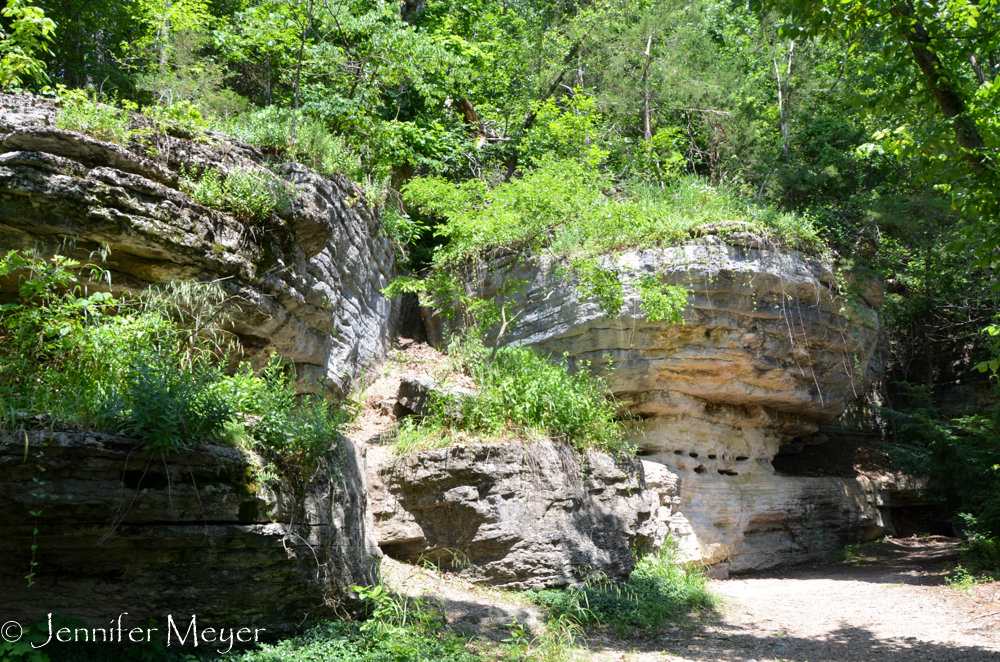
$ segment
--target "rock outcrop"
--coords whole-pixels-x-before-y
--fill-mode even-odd
[[[37,247],[50,253],[61,252],[109,269],[115,289],[133,289],[169,279],[217,280],[240,301],[234,329],[252,353],[270,349],[297,363],[300,375],[324,381],[335,394],[344,394],[365,368],[381,360],[391,341],[400,306],[381,295],[394,269],[394,251],[375,213],[368,209],[360,190],[343,177],[322,177],[297,164],[284,164],[279,173],[296,190],[292,204],[272,228],[253,227],[222,212],[199,205],[179,189],[180,175],[212,168],[225,172],[263,169],[263,154],[253,147],[213,132],[202,143],[160,134],[156,138],[156,160],[148,156],[149,145],[137,139],[123,146],[57,128],[58,109],[51,102],[27,96],[0,94],[0,251]],[[94,253],[110,248],[104,263]]]
[[[612,392],[640,418],[631,435],[644,460],[659,463],[676,476],[680,517],[674,512],[672,525],[690,558],[714,564],[726,561],[732,570],[747,570],[815,558],[849,541],[869,537],[883,530],[874,492],[846,481],[778,477],[770,463],[781,447],[837,419],[884,366],[879,352],[881,291],[876,283],[850,282],[854,296],[840,295],[835,274],[828,262],[803,254],[764,247],[763,241],[743,232],[724,238],[711,233],[684,246],[627,253],[604,261],[604,267],[618,270],[627,291],[620,313],[607,318],[595,299],[582,297],[553,260],[536,258],[515,269],[508,277],[526,282],[517,324],[507,330],[502,342],[536,346],[541,351],[596,365],[612,364],[607,379]],[[631,283],[646,274],[656,275],[663,284],[684,286],[690,293],[682,325],[648,321]],[[497,272],[481,286],[479,294],[491,298],[499,287]],[[440,333],[440,321],[429,319],[429,336]]]
[[[643,489],[642,465],[636,460],[617,461],[608,454],[591,451],[583,458],[565,444],[540,442],[531,444],[507,443],[457,446],[374,462],[369,465],[369,491],[377,538],[381,549],[391,557],[413,562],[423,559],[450,566],[468,579],[515,589],[528,589],[578,584],[592,572],[615,578],[626,577],[635,565],[631,549],[649,550],[662,543],[666,528],[654,518],[662,508],[657,495]],[[664,515],[669,520],[669,495]]]
[[[374,582],[376,547],[365,497],[365,460],[362,449],[343,438],[336,458],[303,483],[272,490],[256,483],[253,456],[237,449],[211,446],[163,460],[142,455],[141,441],[104,433],[30,432],[27,454],[23,438],[0,443],[0,601],[6,618],[26,624],[53,612],[101,626],[128,611],[127,622],[144,626],[153,617],[163,626],[168,614],[187,620],[195,613],[203,625],[265,628],[268,637],[296,630],[304,622],[332,616],[357,605],[346,587]],[[25,579],[32,560],[37,564],[32,588]],[[36,470],[36,463],[46,467],[43,475]]]

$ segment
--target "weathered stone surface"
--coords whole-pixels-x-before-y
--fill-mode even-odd
[[[364,453],[349,440],[342,439],[340,460],[322,468],[305,484],[270,490],[253,483],[252,456],[236,449],[210,446],[163,460],[143,456],[139,440],[98,433],[31,432],[27,463],[23,439],[7,439],[0,450],[0,600],[6,618],[28,624],[52,611],[100,625],[127,611],[129,623],[144,625],[151,617],[163,624],[168,613],[188,620],[193,613],[206,625],[265,628],[271,636],[296,630],[304,621],[333,616],[335,607],[352,608],[356,599],[345,587],[373,582],[377,549],[367,508]],[[37,543],[35,586],[29,589],[25,578]],[[36,464],[45,467],[44,475],[36,472]],[[37,521],[29,512],[40,508]],[[31,481],[41,475],[43,486]]]
[[[767,568],[790,563],[825,560],[831,553],[850,543],[896,533],[893,511],[927,504],[919,495],[923,485],[921,481],[906,475],[862,472],[853,478],[830,477],[770,476],[764,479],[684,481],[662,464],[643,461],[647,488],[662,506],[645,524],[642,532],[658,547],[668,533],[673,537],[682,558],[713,565],[715,577],[724,578],[730,573]]]
[[[552,260],[538,258],[518,268],[508,277],[526,281],[520,319],[505,335],[504,343],[528,344],[558,357],[567,352],[571,361],[613,362],[608,385],[642,420],[633,427],[632,438],[644,459],[669,469],[671,510],[656,518],[673,531],[687,557],[711,563],[728,562],[733,570],[747,570],[813,558],[853,539],[869,537],[885,530],[871,489],[847,480],[776,477],[771,462],[781,447],[836,420],[884,367],[877,310],[882,301],[878,283],[854,283],[861,294],[851,299],[838,296],[831,265],[806,255],[763,248],[764,242],[743,232],[724,239],[711,234],[684,246],[626,253],[603,263],[618,270],[627,291],[620,313],[606,320],[595,299],[582,298]],[[664,284],[681,285],[691,291],[681,325],[647,321],[631,282],[644,274],[656,274]],[[480,293],[492,297],[499,286],[496,277],[481,284]],[[429,336],[440,333],[440,323],[430,319]]]
[[[565,444],[541,442],[528,445],[512,443],[455,446],[394,459],[369,466],[370,499],[379,546],[390,556],[408,561],[454,559],[458,569],[465,560],[472,564],[460,571],[468,579],[518,589],[538,588],[579,583],[591,572],[602,572],[611,577],[624,577],[635,567],[631,548],[649,549],[655,544],[656,526],[645,526],[660,504],[650,501],[655,496],[644,490],[641,467],[634,459],[621,464],[609,455],[591,451],[583,459]]]
[[[454,385],[444,386],[435,380],[425,376],[417,377],[402,377],[396,398],[397,406],[395,413],[397,418],[407,415],[427,416],[432,412],[432,395],[437,394],[446,398],[448,402],[448,412],[455,417],[461,417],[461,412],[459,404],[463,399],[472,395],[472,391]]]
[[[58,111],[51,103],[28,96],[0,94],[0,251],[38,247],[94,261],[93,250],[111,248],[106,263],[116,290],[136,288],[167,279],[218,280],[242,301],[234,326],[250,351],[274,350],[297,364],[301,375],[324,381],[331,390],[342,395],[368,366],[380,362],[391,341],[400,306],[380,294],[392,277],[394,253],[376,215],[368,209],[360,191],[343,177],[324,178],[297,164],[285,164],[280,171],[297,192],[291,208],[272,228],[251,227],[224,213],[202,207],[177,188],[179,171],[262,169],[260,151],[217,133],[210,145],[168,136],[158,136],[156,161],[141,154],[142,144],[116,145],[54,127]]]

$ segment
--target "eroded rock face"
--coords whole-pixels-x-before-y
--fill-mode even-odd
[[[273,228],[252,227],[218,211],[202,207],[178,189],[180,173],[213,168],[223,171],[263,168],[260,151],[226,136],[211,134],[211,145],[162,135],[158,140],[158,159],[147,158],[139,141],[124,147],[56,128],[57,109],[47,101],[19,95],[0,95],[0,251],[38,247],[50,253],[61,252],[89,262],[100,261],[93,252],[110,247],[106,263],[116,290],[137,288],[168,279],[218,280],[241,301],[234,328],[251,352],[273,349],[298,365],[300,375],[320,379],[336,394],[344,394],[366,367],[379,362],[390,344],[400,307],[380,294],[391,279],[395,255],[376,215],[367,208],[360,191],[344,177],[324,178],[297,164],[284,164],[280,173],[297,191],[292,207]]]
[[[631,435],[644,460],[663,465],[676,480],[677,502],[669,524],[688,557],[711,563],[728,562],[733,570],[749,570],[817,557],[850,541],[872,536],[884,529],[873,491],[849,480],[788,478],[775,475],[771,462],[781,447],[841,417],[848,403],[865,391],[884,364],[879,352],[881,291],[875,283],[854,283],[855,297],[837,296],[834,271],[824,261],[805,255],[762,248],[760,239],[739,235],[726,239],[711,234],[686,246],[626,253],[603,265],[617,269],[626,287],[625,305],[607,320],[595,299],[582,298],[554,261],[531,260],[508,277],[526,281],[521,317],[502,342],[532,345],[557,357],[567,352],[571,361],[612,362],[613,370],[607,377],[611,390],[641,418]],[[664,284],[681,285],[691,291],[681,325],[647,321],[631,282],[644,274],[657,274]],[[480,292],[489,298],[499,287],[498,276],[484,284]]]
[[[661,543],[666,529],[654,519],[661,508],[657,494],[643,490],[642,470],[638,461],[617,462],[610,455],[591,451],[583,459],[565,444],[542,442],[527,445],[516,443],[464,445],[388,459],[369,467],[369,491],[378,544],[389,556],[408,561],[452,561],[468,579],[520,590],[581,583],[591,571],[617,578],[628,576],[634,566],[631,548],[650,549]]]
[[[0,447],[0,600],[6,617],[27,624],[53,612],[101,626],[127,611],[129,622],[144,626],[151,617],[163,624],[168,614],[218,626],[267,628],[268,637],[291,632],[308,620],[331,617],[357,605],[346,587],[373,583],[377,549],[365,498],[365,459],[362,450],[344,438],[339,459],[321,468],[308,482],[270,490],[255,484],[249,454],[232,448],[210,446],[161,461],[142,456],[142,441],[101,433],[31,432],[27,463],[23,440],[10,440]],[[28,588],[25,579],[32,557],[31,544],[37,544],[35,586]],[[36,472],[36,463],[47,468],[43,475]],[[45,480],[41,486],[31,480],[39,475]],[[41,509],[37,520],[29,512]]]

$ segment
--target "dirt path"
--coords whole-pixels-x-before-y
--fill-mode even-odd
[[[671,627],[649,640],[620,639],[609,632],[593,633],[578,657],[582,662],[901,662],[1000,661],[1000,582],[975,586],[970,596],[947,585],[943,578],[957,559],[958,543],[953,539],[934,537],[890,540],[863,548],[861,553],[841,563],[789,568],[781,571],[712,582],[711,589],[724,601],[717,614]],[[431,600],[447,613],[448,625],[485,641],[501,641],[508,637],[511,618],[532,629],[539,627],[544,616],[521,596],[474,586],[455,577],[386,560],[390,583],[412,596]]]
[[[781,660],[800,662],[824,662],[1000,660],[1000,587],[990,584],[975,587],[972,597],[944,584],[945,569],[957,559],[957,542],[946,538],[890,540],[864,549],[861,555],[839,564],[792,568],[779,572],[713,582],[712,590],[726,600],[718,618],[696,626],[671,628],[661,642],[630,648],[626,642],[609,642],[590,659],[636,662],[667,660],[754,662]]]

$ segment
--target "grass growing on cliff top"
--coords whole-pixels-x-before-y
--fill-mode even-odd
[[[306,461],[332,447],[337,437],[341,414],[318,396],[297,395],[293,372],[276,357],[259,373],[244,362],[233,369],[234,338],[223,331],[230,301],[218,286],[174,283],[151,289],[137,297],[116,299],[106,292],[91,292],[76,283],[81,270],[94,279],[108,278],[97,266],[84,266],[62,256],[47,261],[35,254],[12,251],[0,259],[0,278],[18,286],[17,295],[5,295],[0,306],[0,408],[8,431],[23,424],[104,429],[147,439],[147,451],[166,454],[212,441],[257,447],[291,461]]]
[[[457,183],[438,177],[417,178],[404,187],[407,204],[445,221],[435,231],[449,241],[434,254],[434,265],[457,264],[495,247],[543,249],[565,257],[589,257],[627,250],[684,243],[699,226],[739,223],[740,227],[767,237],[772,244],[798,248],[818,248],[823,244],[809,216],[782,212],[748,203],[696,176],[681,177],[665,189],[635,184],[619,191],[610,179],[578,162],[548,158],[519,178],[492,187],[480,179]]]
[[[222,132],[259,147],[286,160],[298,162],[323,175],[343,174],[354,181],[364,181],[365,177],[360,158],[348,146],[343,138],[330,132],[323,122],[300,111],[270,106],[261,110],[238,114],[219,124],[218,129]],[[290,139],[293,134],[293,125],[295,140]]]
[[[402,189],[409,208],[440,220],[433,233],[443,239],[434,250],[427,278],[399,277],[385,290],[391,297],[413,291],[447,315],[460,308],[469,285],[477,286],[485,274],[493,273],[507,297],[516,284],[507,287],[506,275],[514,272],[514,265],[501,269],[490,259],[501,256],[517,261],[535,253],[555,256],[567,267],[563,275],[578,288],[584,297],[596,297],[606,317],[618,316],[625,297],[620,271],[601,258],[625,251],[685,244],[700,232],[709,230],[720,237],[738,233],[750,234],[769,247],[822,252],[825,246],[810,216],[782,212],[749,202],[696,176],[681,176],[664,188],[634,183],[620,183],[580,162],[547,157],[521,177],[493,185],[478,179],[456,183],[441,177],[416,178]],[[645,274],[642,297],[648,320],[653,321],[646,303],[658,301],[666,314],[658,318],[679,323],[688,292],[683,287],[663,285],[659,274]]]
[[[227,212],[245,223],[261,224],[271,219],[273,214],[285,212],[290,208],[294,198],[294,188],[266,169],[236,169],[226,174],[210,167],[198,176],[186,176],[181,179],[181,188],[200,204]]]
[[[554,363],[526,347],[502,347],[495,351],[488,349],[474,336],[469,335],[451,342],[449,353],[457,371],[468,374],[476,384],[475,394],[459,398],[442,390],[431,394],[432,414],[418,421],[403,419],[394,442],[396,451],[403,454],[460,443],[477,443],[498,438],[526,440],[549,439],[568,443],[581,452],[594,448],[614,452],[630,450],[619,421],[620,407],[607,393],[601,378],[589,375],[586,364],[572,374],[565,360]]]

